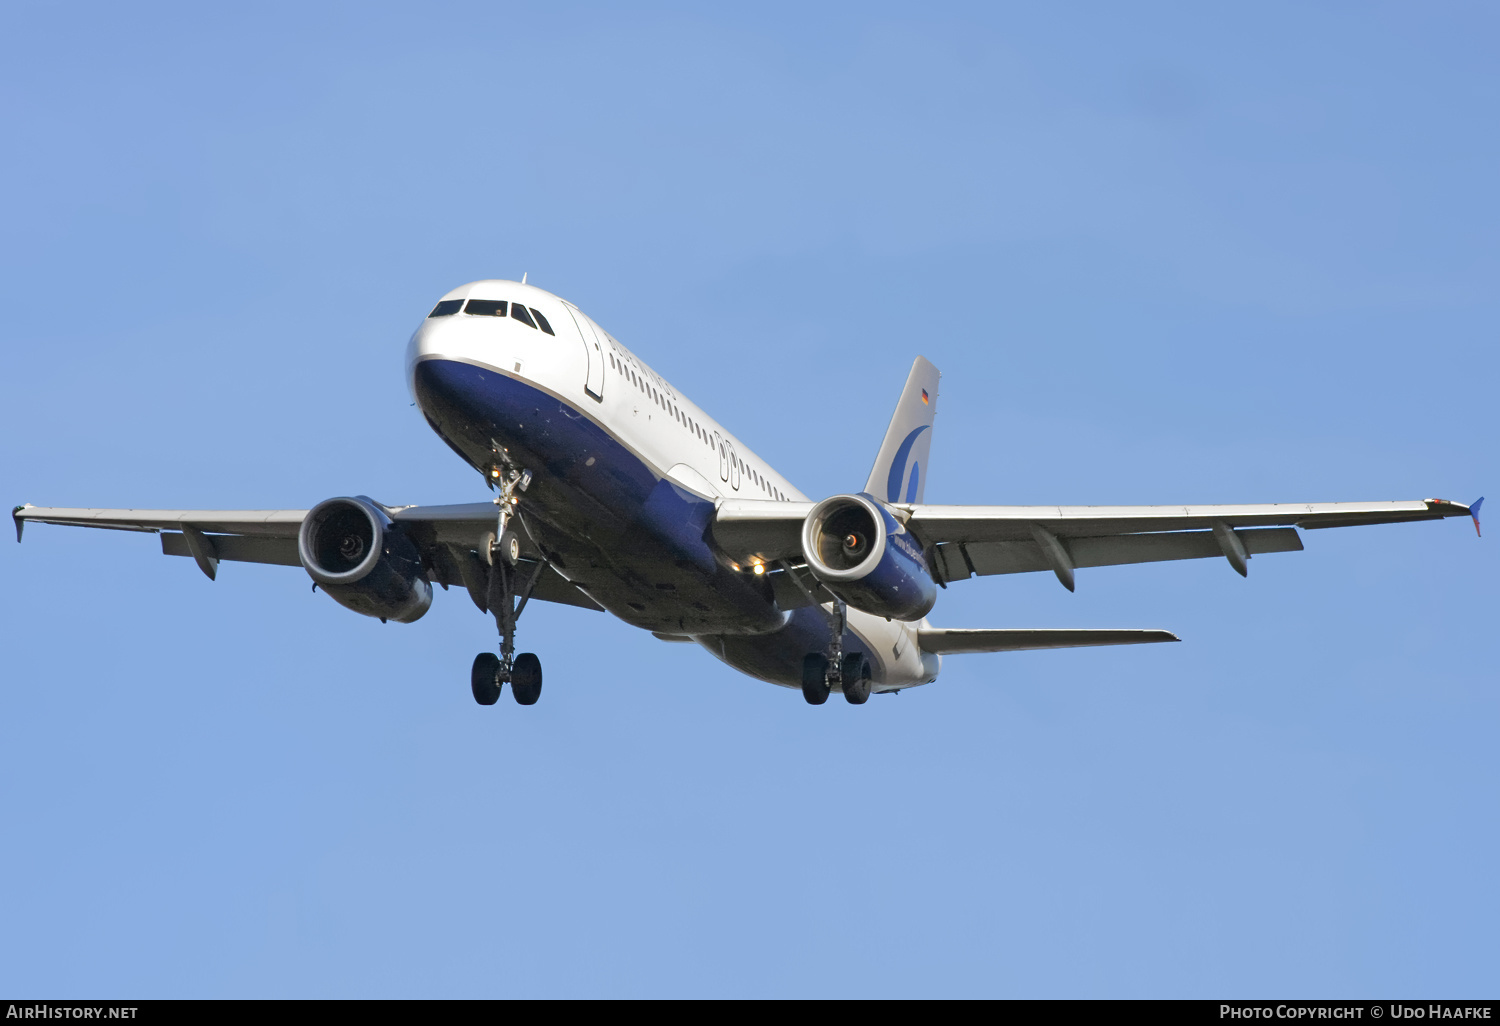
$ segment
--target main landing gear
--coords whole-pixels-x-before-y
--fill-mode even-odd
[[[507,676],[502,676],[502,660],[493,653],[485,652],[476,656],[471,672],[471,689],[476,702],[481,705],[493,705],[498,701],[504,682],[508,680],[511,685],[513,698],[521,705],[533,705],[539,700],[542,684],[542,672],[539,658],[534,653],[522,653],[515,658]]]
[[[845,608],[842,603],[835,602],[831,611],[827,612],[830,629],[830,643],[825,653],[810,653],[804,658],[802,676],[802,692],[809,705],[820,705],[825,703],[834,687],[840,687],[847,702],[856,705],[864,704],[871,695],[871,668],[867,657],[860,653],[843,653],[843,638],[846,622]]]
[[[531,478],[529,471],[513,471],[501,486],[501,496],[495,500],[500,507],[496,534],[485,534],[480,553],[487,565],[486,606],[494,616],[501,640],[499,657],[487,651],[476,656],[471,669],[471,688],[475,701],[481,705],[495,705],[505,683],[510,683],[512,695],[519,705],[533,705],[538,701],[542,688],[542,671],[539,658],[533,653],[514,654],[515,626],[548,562],[545,558],[539,560],[529,575],[522,582],[519,565],[521,545],[511,521],[514,509],[514,491],[525,489]]]

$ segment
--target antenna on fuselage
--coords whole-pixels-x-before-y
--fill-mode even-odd
[[[522,284],[526,284],[527,278],[527,272],[523,272]]]

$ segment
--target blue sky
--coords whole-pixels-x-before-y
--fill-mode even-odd
[[[406,337],[437,296],[465,280],[522,275],[579,305],[813,496],[860,486],[915,353],[944,370],[928,502],[1101,503],[1473,498],[1496,491],[1498,16],[1489,4],[1327,4],[759,5],[733,14],[697,5],[6,5],[0,66],[2,406],[0,477],[10,504],[161,507],[306,507],[334,494],[367,493],[389,503],[473,501],[477,482],[409,407],[400,365]],[[1497,984],[1495,544],[1452,522],[1305,534],[1306,552],[1258,558],[1244,581],[1219,561],[1083,571],[1073,596],[1043,573],[954,585],[932,615],[939,626],[1150,627],[1177,631],[1181,646],[949,658],[938,684],[861,707],[820,707],[594,613],[533,605],[521,638],[547,667],[540,705],[475,707],[465,675],[494,628],[454,591],[415,626],[379,625],[314,594],[296,569],[227,564],[214,584],[143,536],[39,527],[1,553],[4,673],[0,680],[0,992],[46,996],[1493,996]]]

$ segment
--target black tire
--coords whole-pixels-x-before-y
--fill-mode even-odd
[[[478,704],[486,706],[495,704],[503,688],[499,679],[500,659],[493,653],[486,652],[476,656],[471,669],[471,687],[474,699]]]
[[[856,705],[864,704],[871,695],[871,672],[868,660],[863,654],[853,653],[844,656],[842,665],[843,675],[842,687],[844,696],[847,702]]]
[[[538,702],[542,688],[542,671],[539,658],[533,653],[522,653],[515,658],[513,665],[511,679],[512,694],[518,704],[529,706]]]
[[[826,702],[831,691],[827,679],[828,659],[820,653],[810,653],[804,658],[802,674],[802,692],[807,703],[811,705],[820,705]]]

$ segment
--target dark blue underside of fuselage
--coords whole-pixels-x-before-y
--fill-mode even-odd
[[[622,620],[652,631],[689,635],[733,667],[763,679],[791,686],[799,685],[803,656],[826,645],[827,627],[820,610],[805,607],[786,613],[777,609],[766,578],[732,570],[717,560],[707,539],[714,503],[672,484],[585,413],[560,398],[496,370],[454,360],[427,359],[413,369],[416,400],[433,429],[472,466],[484,472],[497,461],[496,445],[513,466],[530,469],[534,477],[519,506],[528,533],[567,578]],[[874,656],[851,634],[845,648]]]

